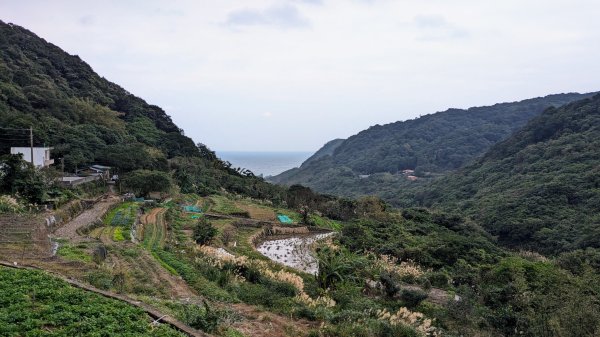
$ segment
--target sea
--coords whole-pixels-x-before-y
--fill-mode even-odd
[[[258,176],[262,175],[264,177],[276,175],[294,167],[298,167],[314,153],[312,152],[251,152],[229,151],[216,151],[217,155],[224,161],[229,161],[235,168],[239,167],[248,169]]]

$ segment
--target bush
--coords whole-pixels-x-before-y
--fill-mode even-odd
[[[108,271],[102,270],[96,270],[91,272],[86,275],[86,281],[95,287],[104,290],[108,290],[112,287],[113,283],[113,276]]]
[[[384,287],[385,292],[388,297],[393,297],[400,291],[400,287],[399,286],[394,278],[394,275],[388,272],[383,272],[380,276],[380,280],[381,282]]]
[[[420,290],[407,289],[403,289],[400,296],[402,300],[403,300],[407,307],[412,308],[416,307],[417,305],[428,297],[428,295],[424,292]]]
[[[449,280],[448,276],[446,273],[438,271],[439,272],[432,272],[427,275],[427,278],[432,286],[442,288],[444,288],[448,286]]]
[[[212,333],[216,332],[217,328],[221,322],[223,314],[218,310],[211,309],[205,300],[203,309],[195,305],[186,305],[183,309],[183,321],[188,325],[193,328],[201,330],[208,333]]]
[[[130,189],[139,195],[146,195],[151,192],[167,192],[173,185],[171,178],[167,173],[159,171],[137,170],[130,173],[124,178],[122,182],[125,187]]]
[[[218,231],[205,217],[202,217],[194,229],[194,239],[196,243],[203,245],[209,243],[217,235]]]

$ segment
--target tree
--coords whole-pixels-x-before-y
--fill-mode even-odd
[[[302,223],[305,224],[309,224],[310,219],[309,218],[311,211],[310,207],[306,205],[302,205],[299,210],[299,212],[302,217]]]
[[[193,236],[196,243],[203,245],[209,243],[217,235],[218,231],[206,218],[207,217],[202,217],[195,226]]]
[[[45,198],[49,185],[44,176],[43,172],[34,168],[31,164],[23,160],[21,155],[14,155],[5,155],[0,157],[0,193],[5,193],[19,196],[25,199],[29,202],[37,204],[41,203]]]
[[[167,173],[159,171],[137,170],[130,173],[124,177],[122,182],[124,186],[139,195],[146,195],[151,192],[165,192],[169,191],[173,184],[171,178]]]

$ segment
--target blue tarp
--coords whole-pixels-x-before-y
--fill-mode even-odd
[[[190,205],[188,206],[183,206],[184,211],[188,212],[197,213],[202,213],[202,209],[194,205]]]
[[[289,224],[293,223],[293,222],[288,216],[279,214],[280,215],[277,215],[278,220],[282,223]]]

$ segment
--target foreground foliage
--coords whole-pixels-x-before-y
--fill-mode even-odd
[[[150,324],[152,320],[142,310],[119,301],[106,298],[96,294],[72,287],[63,281],[37,271],[18,270],[0,267],[0,325],[0,336],[70,336],[77,335],[98,336],[117,335],[140,336],[183,336],[182,334],[164,325],[154,327]]]

